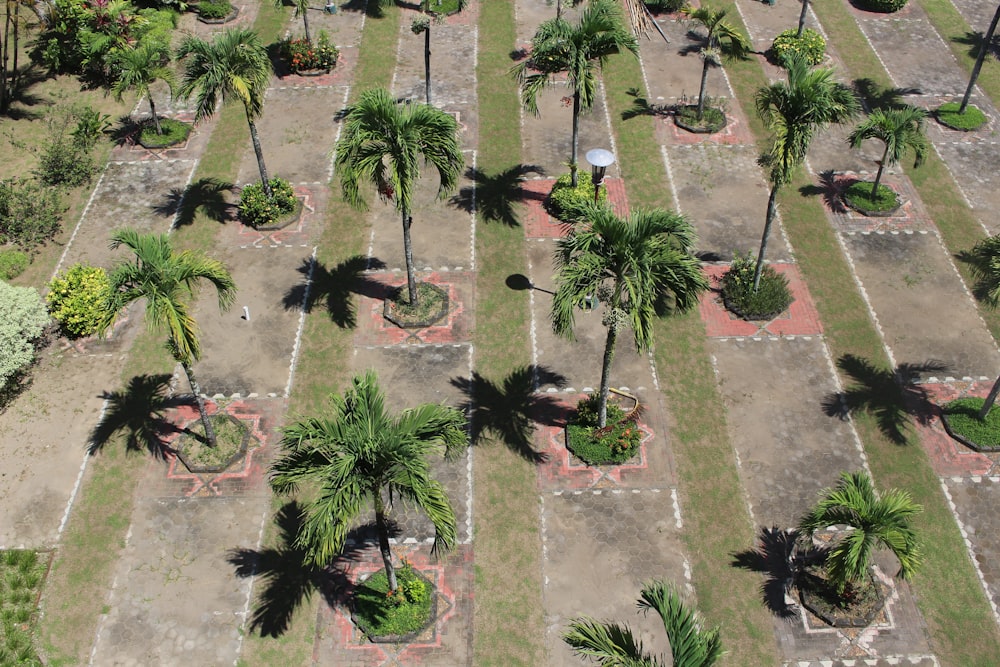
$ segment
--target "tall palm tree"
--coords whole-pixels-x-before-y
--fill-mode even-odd
[[[971,250],[960,255],[960,259],[967,263],[976,282],[973,288],[973,293],[976,298],[984,303],[989,309],[996,309],[1000,304],[1000,235],[989,237],[978,242]],[[979,420],[985,420],[1000,393],[1000,376],[998,376],[991,389],[979,413]]]
[[[707,78],[710,67],[720,65],[723,58],[742,59],[751,51],[752,45],[745,36],[725,20],[728,9],[714,10],[705,5],[696,9],[688,5],[681,10],[689,19],[706,29],[705,46],[701,52],[703,66],[697,108],[697,119],[701,120],[703,116]]]
[[[798,22],[796,38],[801,38],[805,27],[805,22],[809,8],[810,0],[800,0],[802,6]]]
[[[135,47],[128,46],[117,52],[115,62],[119,71],[118,78],[113,84],[112,91],[119,103],[129,90],[135,90],[140,98],[144,96],[148,98],[152,118],[157,134],[163,134],[150,88],[156,81],[164,81],[173,95],[176,81],[173,70],[168,66],[169,56],[159,47],[149,42],[139,42]]]
[[[126,307],[139,300],[146,303],[145,318],[148,328],[168,331],[168,347],[185,372],[195,397],[209,444],[215,446],[215,436],[192,364],[202,357],[197,324],[190,312],[189,302],[201,281],[206,281],[215,288],[220,310],[228,310],[235,298],[236,286],[229,272],[223,264],[200,253],[191,251],[173,252],[168,234],[143,234],[133,229],[126,228],[114,233],[110,245],[113,250],[123,245],[134,253],[132,260],[118,263],[109,274],[110,290],[101,329],[107,331]]]
[[[921,564],[920,546],[911,523],[912,517],[922,511],[922,506],[913,502],[909,493],[898,489],[886,490],[879,497],[867,472],[859,471],[854,473],[843,473],[836,487],[824,490],[822,499],[800,522],[798,529],[802,535],[811,535],[814,531],[834,525],[846,525],[853,529],[835,544],[826,557],[826,571],[829,579],[841,593],[850,585],[863,581],[870,568],[874,549],[880,545],[893,552],[900,564],[899,576],[907,580]]]
[[[302,419],[285,428],[281,444],[286,453],[272,466],[271,486],[277,493],[292,493],[302,484],[314,484],[318,492],[305,508],[305,521],[294,545],[305,550],[307,564],[326,565],[341,552],[348,533],[367,505],[374,507],[379,545],[391,591],[398,589],[389,543],[388,514],[395,498],[414,504],[428,516],[435,528],[433,550],[452,547],[456,539],[456,517],[443,486],[430,476],[429,455],[436,454],[455,455],[468,444],[467,420],[459,410],[441,405],[424,404],[395,416],[387,412],[375,372],[370,370],[353,378],[351,386],[343,395],[332,395],[332,408],[327,417]]]
[[[867,139],[877,139],[883,143],[884,148],[870,197],[874,200],[885,166],[898,163],[907,150],[912,150],[915,156],[914,167],[919,167],[923,162],[930,147],[929,141],[924,133],[924,122],[928,114],[925,109],[909,106],[897,108],[876,109],[848,136],[848,142],[853,149],[858,149]]]
[[[358,187],[362,181],[374,183],[381,198],[394,200],[396,210],[401,213],[409,299],[411,305],[418,302],[410,231],[414,186],[420,175],[420,157],[436,169],[440,179],[438,197],[443,198],[455,190],[465,161],[457,136],[458,126],[454,117],[430,105],[396,101],[386,88],[375,88],[362,93],[358,101],[345,111],[343,134],[336,147],[335,168],[340,178],[342,193],[348,203],[359,210],[367,210],[367,205]]]
[[[528,112],[538,115],[537,97],[542,89],[558,81],[558,74],[566,73],[573,93],[572,144],[570,163],[573,187],[577,185],[578,126],[580,112],[593,108],[598,84],[598,73],[610,56],[626,50],[638,57],[638,42],[625,24],[620,7],[614,0],[592,0],[575,26],[561,18],[552,19],[541,24],[533,37],[531,57],[511,69],[511,73],[519,83],[523,105]]]
[[[235,99],[243,104],[258,165],[264,193],[270,199],[273,195],[255,122],[262,112],[265,92],[272,72],[271,63],[257,33],[249,29],[235,28],[219,33],[210,43],[190,35],[182,41],[177,55],[179,60],[184,60],[184,79],[179,92],[181,99],[187,99],[197,92],[195,121],[212,116],[221,98],[223,104]]]
[[[587,214],[589,224],[580,224],[567,236],[559,240],[555,257],[557,267],[556,288],[551,314],[554,329],[557,334],[572,338],[576,307],[581,306],[593,295],[599,295],[608,308],[602,321],[607,330],[599,397],[599,426],[606,426],[611,364],[619,332],[627,326],[632,328],[637,351],[646,350],[652,342],[654,316],[668,308],[682,313],[697,304],[699,294],[709,287],[697,259],[689,253],[695,242],[693,227],[682,216],[662,210],[636,211],[624,220],[607,208],[591,206]]]
[[[653,581],[642,589],[638,607],[645,614],[652,610],[660,617],[670,644],[673,667],[712,667],[723,654],[718,627],[706,630],[697,612],[687,607],[674,589],[659,581]],[[654,656],[646,652],[641,642],[627,626],[612,622],[600,622],[588,617],[571,620],[569,631],[562,638],[580,656],[590,658],[607,667],[665,667],[668,663],[660,656]]]
[[[309,4],[309,0],[289,0],[295,9],[295,18],[302,17],[304,28],[304,36],[306,41],[311,44],[312,42],[310,33],[308,16]],[[279,9],[286,5],[286,0],[274,0],[274,6]]]
[[[977,56],[968,84],[958,111],[959,114],[963,114],[967,108],[971,95],[979,76],[985,58],[991,47],[997,26],[1000,21],[1000,4],[998,4],[997,9],[992,19]]]
[[[776,211],[776,200],[779,189],[790,181],[794,170],[804,161],[809,146],[817,131],[832,123],[840,123],[857,114],[860,108],[857,98],[849,89],[834,80],[834,71],[829,68],[811,69],[805,59],[796,56],[789,59],[787,71],[788,82],[776,82],[758,90],[755,97],[756,109],[766,127],[775,136],[770,151],[759,159],[761,164],[769,168],[770,190],[764,227],[753,280],[754,290],[758,289],[769,236]]]
[[[424,36],[424,54],[425,76],[425,103],[431,105],[431,52],[430,48],[431,40],[431,17],[422,16],[413,20],[411,24],[411,32],[418,35],[422,33]]]

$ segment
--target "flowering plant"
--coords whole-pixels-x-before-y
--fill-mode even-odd
[[[826,41],[817,31],[809,28],[804,29],[801,37],[797,37],[797,29],[792,28],[781,33],[773,41],[772,48],[776,59],[784,66],[786,60],[794,54],[800,55],[811,65],[817,65],[822,60],[825,53]]]
[[[51,314],[59,323],[64,333],[73,338],[90,335],[98,330],[105,313],[105,305],[110,289],[110,283],[107,273],[103,268],[80,264],[76,264],[50,281],[46,300]]]
[[[294,74],[306,70],[324,70],[328,72],[335,66],[339,56],[339,50],[330,43],[328,34],[322,30],[314,44],[303,38],[283,40],[280,44],[279,51],[280,56]]]
[[[242,189],[239,210],[240,217],[245,224],[252,227],[259,227],[272,224],[284,216],[295,211],[297,200],[292,186],[282,178],[273,178],[269,181],[273,195],[269,200],[264,193],[262,185],[258,182],[249,184]]]

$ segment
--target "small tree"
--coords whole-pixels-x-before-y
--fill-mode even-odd
[[[703,117],[707,78],[710,67],[720,65],[723,58],[730,59],[742,59],[751,51],[752,46],[747,38],[725,20],[727,10],[714,10],[705,5],[696,9],[687,4],[682,11],[689,19],[707,30],[705,46],[701,51],[703,63],[696,117],[700,121]]]
[[[912,150],[915,156],[914,167],[919,167],[923,162],[930,146],[924,131],[924,122],[928,114],[924,109],[910,106],[900,108],[876,109],[848,136],[848,142],[853,149],[859,149],[867,139],[877,139],[883,143],[884,148],[876,176],[872,186],[871,199],[875,199],[885,166],[897,164],[908,149]]]
[[[50,319],[44,301],[36,289],[29,287],[17,287],[0,280],[0,396],[8,388],[8,384],[14,382],[24,370],[30,366],[35,357],[35,343],[41,336]]]
[[[111,89],[119,103],[127,91],[134,90],[140,98],[144,96],[148,98],[153,123],[157,134],[163,134],[150,88],[156,81],[163,81],[168,87],[172,96],[176,80],[173,71],[169,66],[169,55],[153,42],[141,42],[134,47],[128,46],[115,53],[114,60],[118,70],[118,77]]]

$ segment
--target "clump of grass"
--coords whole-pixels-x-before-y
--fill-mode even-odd
[[[431,283],[421,282],[417,284],[417,305],[410,305],[408,289],[404,287],[397,289],[390,299],[388,312],[394,320],[403,324],[428,322],[440,311],[447,298],[447,292],[441,288]]]
[[[895,191],[884,185],[879,185],[874,197],[872,195],[872,182],[856,181],[845,189],[844,194],[845,203],[851,208],[863,212],[886,212],[891,211],[899,207],[899,200]]]
[[[607,425],[604,429],[598,428],[598,416],[599,396],[594,394],[580,401],[574,419],[567,427],[567,448],[575,455],[589,465],[618,464],[626,462],[636,454],[642,438],[642,432],[636,424],[634,419],[626,419],[626,414],[618,404],[609,402],[607,406]]]
[[[189,428],[190,433],[181,439],[180,447],[186,461],[191,464],[201,467],[211,467],[225,464],[239,451],[248,432],[246,425],[224,413],[218,413],[209,417],[216,433],[216,446],[210,446],[205,440],[204,424],[199,420]]]
[[[158,121],[163,134],[157,134],[155,125],[151,121],[143,124],[138,142],[147,148],[161,148],[179,144],[187,140],[192,128],[191,124],[169,118],[165,118]]]
[[[45,570],[45,564],[34,551],[13,550],[0,552],[0,665],[16,665],[20,667],[34,667],[43,665],[37,656],[32,639],[32,628],[37,610],[36,605]]]
[[[374,574],[358,587],[354,595],[355,619],[368,636],[401,636],[420,630],[431,620],[434,586],[407,563],[396,571],[398,590],[394,592],[389,589],[386,573],[382,570]]]
[[[979,420],[979,413],[983,406],[985,399],[978,397],[968,397],[952,401],[944,406],[944,412],[947,417],[949,427],[952,432],[981,447],[988,448],[996,447],[1000,449],[1000,410],[991,409],[984,420]]]
[[[961,105],[957,102],[950,102],[942,105],[935,110],[935,116],[940,123],[952,129],[963,131],[972,131],[980,128],[987,123],[987,117],[979,108],[973,105],[968,105],[963,113],[957,113]]]

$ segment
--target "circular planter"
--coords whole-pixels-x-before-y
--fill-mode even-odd
[[[231,415],[226,414],[226,417],[244,429],[244,434],[240,445],[234,454],[221,464],[213,465],[200,465],[186,457],[182,446],[178,449],[177,456],[189,471],[193,473],[218,473],[224,471],[237,462],[244,458],[249,447],[250,439],[253,437],[250,431],[242,422]]]
[[[365,627],[364,620],[357,616],[353,598],[351,602],[351,616],[354,623],[372,643],[399,644],[411,643],[425,633],[436,622],[438,614],[438,597],[437,590],[433,583],[420,572],[414,569],[413,574],[422,580],[431,588],[431,598],[430,611],[427,621],[420,627],[412,632],[402,635],[374,635]]]
[[[673,118],[675,125],[689,132],[700,134],[714,134],[720,131],[726,127],[728,123],[728,118],[719,110],[722,115],[722,122],[711,124],[699,124],[695,121],[687,119],[675,112]],[[696,110],[696,105],[687,105],[681,108]]]
[[[890,209],[882,210],[873,210],[867,209],[862,205],[857,204],[851,201],[845,196],[841,195],[841,200],[846,207],[868,217],[893,217],[902,206],[897,192],[896,197],[896,206]]]
[[[247,225],[258,231],[264,232],[277,231],[298,224],[301,219],[304,209],[305,197],[296,197],[296,205],[293,211],[282,216],[270,224],[257,226]]]
[[[950,437],[970,448],[981,453],[987,453],[1000,452],[1000,446],[986,446],[980,445],[970,440],[964,436],[952,430],[947,414],[943,410],[941,416],[943,426]]]
[[[389,299],[384,300],[383,315],[386,320],[401,328],[408,329],[416,329],[429,327],[435,324],[447,316],[449,309],[449,299],[447,290],[430,283],[421,283],[440,294],[442,299],[437,310],[431,313],[425,318],[421,320],[410,320],[396,313],[393,301]]]
[[[985,117],[982,123],[974,127],[964,127],[953,125],[946,120],[949,114],[941,114],[939,109],[936,109],[933,114],[934,118],[939,124],[951,130],[963,132],[975,132],[981,129],[987,125],[990,120]]]
[[[239,7],[233,6],[230,14],[222,18],[205,18],[199,15],[197,20],[205,24],[214,25],[219,25],[228,23],[236,19],[239,14]]]
[[[869,627],[885,606],[888,590],[870,571],[868,575],[870,584],[876,592],[876,599],[867,603],[843,609],[834,607],[819,593],[812,587],[799,585],[799,595],[801,603],[809,612],[828,625],[838,628],[860,628]]]

